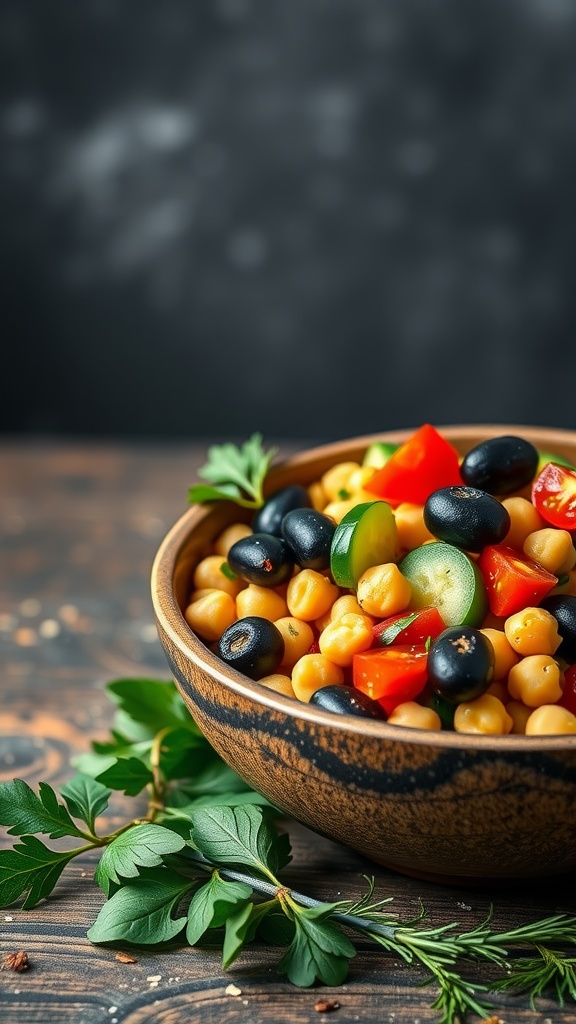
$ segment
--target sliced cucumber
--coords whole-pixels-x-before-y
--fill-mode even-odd
[[[466,624],[475,627],[482,624],[488,609],[487,596],[482,576],[476,564],[462,551],[448,543],[438,541],[423,545],[409,552],[399,563],[399,569],[412,585],[412,596],[411,607],[420,608],[431,604],[437,608],[447,626]]]
[[[557,454],[545,451],[539,451],[539,457],[536,475],[540,473],[546,464],[552,462],[570,469],[575,470],[576,466],[563,457]]]
[[[366,450],[362,463],[363,466],[378,469],[382,467],[387,462],[390,457],[397,449],[399,445],[386,442],[373,442]]]
[[[330,566],[335,583],[344,588],[355,589],[359,578],[369,567],[397,560],[398,552],[396,522],[391,508],[387,502],[377,500],[372,502],[362,503],[352,508],[342,519],[335,531],[331,547]]]

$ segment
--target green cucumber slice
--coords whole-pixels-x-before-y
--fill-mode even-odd
[[[363,458],[362,466],[377,469],[381,468],[387,462],[390,457],[397,449],[400,445],[387,442],[373,442],[367,448]]]
[[[478,567],[464,552],[445,542],[438,541],[425,544],[409,552],[399,563],[399,569],[412,586],[412,598],[410,606],[418,609],[427,605],[435,605],[447,626],[466,624],[475,627],[480,626],[487,613],[488,607],[487,596],[482,576]]]
[[[539,457],[536,475],[540,473],[546,464],[552,462],[570,469],[575,470],[576,466],[563,457],[557,454],[545,451],[539,451]]]
[[[330,567],[335,583],[344,588],[355,589],[359,579],[369,567],[397,560],[398,550],[396,522],[391,508],[387,502],[376,500],[355,506],[345,515],[335,530],[331,547]]]

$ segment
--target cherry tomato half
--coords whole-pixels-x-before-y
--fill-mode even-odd
[[[393,645],[404,645],[425,644],[429,638],[434,640],[446,629],[446,625],[439,612],[435,606],[426,606],[420,609],[412,611],[405,611],[390,617],[376,624],[373,628],[374,643],[384,646]]]
[[[483,577],[491,612],[497,616],[508,616],[528,606],[537,605],[556,585],[558,581],[557,577],[519,551],[506,545],[491,545],[484,548],[477,563]]]
[[[576,529],[576,471],[556,463],[549,462],[544,467],[534,482],[532,490],[532,501],[537,510],[545,521],[555,527],[571,531]]]
[[[463,484],[459,469],[459,457],[454,447],[447,441],[429,424],[424,424],[391,454],[388,460],[364,485],[364,489],[393,505],[408,502],[423,505],[430,494],[441,487]]]
[[[425,645],[402,645],[376,648],[355,655],[353,661],[353,683],[356,688],[381,704],[388,715],[398,704],[413,700],[424,689],[427,679],[427,651]]]

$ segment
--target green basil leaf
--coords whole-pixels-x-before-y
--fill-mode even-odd
[[[23,909],[29,909],[51,893],[63,870],[72,858],[76,855],[77,851],[58,852],[50,850],[36,836],[26,835],[12,849],[0,851],[0,906],[5,907],[11,905],[26,892],[26,898],[23,904]]]
[[[85,822],[93,834],[96,818],[106,810],[111,794],[111,790],[87,775],[77,774],[59,790],[64,798],[71,814]]]
[[[83,837],[83,833],[73,821],[66,807],[59,803],[55,792],[46,782],[39,783],[39,796],[37,796],[24,780],[16,779],[9,782],[0,783],[0,824],[8,826],[8,835],[43,834],[55,839],[65,836]]]
[[[243,883],[223,880],[218,872],[214,871],[209,881],[194,893],[188,909],[187,940],[190,945],[195,945],[209,928],[220,928],[239,904],[243,904],[249,899],[253,892],[250,886]]]
[[[183,931],[186,923],[186,916],[174,917],[179,903],[195,885],[163,867],[156,869],[156,877],[137,878],[116,891],[102,908],[96,920],[88,932],[88,938],[95,943],[122,941],[145,945],[160,943],[170,940]]]
[[[149,768],[138,758],[131,757],[129,758],[119,758],[108,768],[98,775],[98,781],[109,786],[113,789],[122,791],[131,797],[139,794],[145,787],[153,781],[153,775]]]
[[[114,839],[103,852],[95,874],[95,881],[106,894],[110,895],[111,883],[119,884],[122,879],[132,878],[139,875],[138,867],[154,867],[162,864],[162,857],[180,851],[186,844],[182,837],[168,828],[152,823],[143,823],[126,830]]]

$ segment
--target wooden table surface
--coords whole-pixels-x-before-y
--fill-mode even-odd
[[[186,507],[185,494],[206,452],[197,446],[103,446],[25,442],[5,442],[0,448],[0,647],[0,779],[24,778],[32,785],[43,779],[57,786],[71,776],[70,757],[89,748],[89,739],[107,734],[113,711],[103,687],[111,678],[143,675],[170,678],[154,627],[149,590],[150,566],[160,538]],[[321,1021],[420,1024],[438,1019],[430,1007],[433,990],[420,987],[426,975],[420,968],[407,968],[366,944],[352,962],[348,983],[337,989],[298,990],[275,972],[276,954],[263,945],[251,947],[224,975],[217,950],[180,947],[161,952],[137,950],[135,963],[119,963],[114,948],[93,946],[85,936],[105,898],[93,882],[94,859],[74,860],[59,881],[52,897],[28,912],[16,905],[0,912],[0,959],[20,949],[28,953],[30,968],[27,972],[0,971],[0,1021],[4,1024],[190,1024]],[[405,918],[415,917],[422,898],[433,924],[460,921],[470,926],[481,920],[494,900],[497,927],[503,929],[558,911],[576,912],[576,896],[563,880],[529,882],[515,888],[461,889],[421,882],[378,868],[347,850],[288,821],[294,858],[284,877],[294,888],[320,898],[357,897],[365,890],[365,875],[375,875],[378,893],[394,896],[396,911]],[[532,1011],[526,998],[495,996],[499,1018],[507,1024],[576,1024],[576,1004],[560,1009],[546,997]],[[315,1009],[319,996],[337,1000],[339,1008],[329,1013]],[[122,815],[124,797],[114,803],[111,824]],[[486,979],[486,968],[470,968],[471,978]],[[226,992],[233,983],[240,994]],[[3,831],[0,842],[10,843]]]

